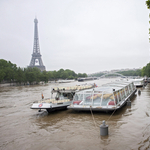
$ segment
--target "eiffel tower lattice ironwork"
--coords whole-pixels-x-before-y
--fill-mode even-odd
[[[36,67],[38,68],[42,71],[46,70],[44,65],[43,64],[41,57],[42,55],[40,53],[39,41],[38,34],[38,25],[37,27],[38,21],[36,17],[34,20],[35,27],[34,25],[34,39],[33,52],[32,57],[30,63],[31,64],[27,67],[33,67],[31,68]]]

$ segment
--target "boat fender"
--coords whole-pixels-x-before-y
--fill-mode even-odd
[[[129,98],[127,101],[127,106],[131,106],[131,102]]]

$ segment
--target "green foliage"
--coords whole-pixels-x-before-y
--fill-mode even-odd
[[[89,77],[93,77],[91,76],[98,77],[102,77],[100,76],[104,75],[104,73],[96,73],[89,75]]]
[[[141,69],[137,69],[139,70],[131,70],[118,72],[116,72],[125,76],[141,76]]]
[[[144,67],[142,69],[142,76],[145,76],[150,77],[150,63],[149,63]]]
[[[150,9],[150,0],[147,0],[146,3],[148,9]],[[150,34],[150,28],[149,30],[149,36]],[[150,43],[150,39],[149,37],[149,41]],[[150,18],[150,13],[149,16]]]
[[[7,81],[11,82],[14,81],[18,84],[25,84],[30,83],[28,84],[39,83],[41,81],[48,82],[49,80],[66,79],[75,79],[79,77],[87,77],[87,75],[86,73],[80,74],[82,73],[77,74],[73,71],[68,69],[64,70],[65,69],[61,69],[57,71],[56,70],[47,72],[45,71],[41,72],[40,69],[36,68],[21,68],[19,67],[17,68],[16,64],[13,64],[9,61],[5,61],[7,60],[0,59],[0,82],[4,80]]]
[[[11,82],[12,81],[15,79],[15,75],[17,68],[15,64],[13,64],[9,61],[7,62],[6,60],[2,59],[0,59],[0,66],[1,74],[0,81],[5,80],[7,80]]]
[[[143,67],[141,72],[141,76],[144,76],[145,75],[145,71],[146,67]]]
[[[147,0],[146,3],[148,9],[150,9],[150,0]]]
[[[57,71],[49,71],[48,74],[49,80],[65,79],[75,79],[81,77],[87,77],[87,74],[86,73],[80,74],[82,73],[77,74],[73,71],[68,69],[64,70],[65,69],[61,69]]]
[[[18,69],[17,67],[16,73],[16,77],[15,75],[16,81],[17,83],[21,84],[24,80],[25,76],[24,75],[24,70],[19,67]]]
[[[3,81],[4,77],[5,77],[5,73],[3,69],[0,69],[0,82]]]
[[[49,76],[48,72],[44,71],[41,73],[41,81],[44,81],[46,84],[48,81]]]

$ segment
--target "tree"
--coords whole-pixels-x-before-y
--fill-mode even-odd
[[[150,9],[150,0],[147,0],[146,3],[148,9]],[[150,27],[149,29],[149,36],[150,34]],[[150,39],[149,37],[149,41],[150,43]],[[149,16],[150,18],[150,13]],[[150,24],[150,21],[149,22]]]
[[[17,83],[22,84],[20,83],[24,82],[24,73],[23,69],[21,69],[20,67],[18,68],[17,69],[15,78]]]
[[[54,80],[58,79],[59,78],[58,74],[56,70],[53,71]]]
[[[147,65],[142,68],[142,76],[145,76],[150,77],[150,63],[147,64]]]
[[[65,69],[67,70],[61,69],[57,71],[56,70],[47,72],[45,71],[41,72],[40,69],[36,68],[37,67],[31,68],[21,68],[19,67],[17,68],[16,64],[14,64],[9,61],[3,60],[5,59],[0,59],[0,82],[4,80],[9,81],[11,83],[13,81],[15,81],[20,84],[22,83],[26,84],[25,83],[29,82],[31,84],[36,83],[34,82],[39,83],[41,81],[49,82],[47,81],[50,80],[55,80],[60,78],[65,79],[76,79],[78,77],[87,77],[87,74],[85,73],[81,74],[80,72],[78,75],[73,71],[68,69]]]
[[[3,75],[2,74],[1,76],[1,80],[3,80],[7,80],[11,82],[12,81],[15,79],[15,75],[17,67],[16,64],[14,64],[9,61],[3,60],[5,59],[0,59],[0,69],[2,73],[3,71]],[[3,77],[3,79],[2,79],[2,75]]]
[[[142,68],[141,75],[144,76],[145,74],[145,72],[146,66]]]
[[[48,74],[48,80],[53,80],[54,78],[53,72],[51,71],[49,71]]]
[[[146,3],[148,9],[150,9],[150,0],[147,0]]]
[[[5,74],[3,69],[0,69],[0,82],[4,80]]]
[[[41,70],[38,68],[34,67],[33,70],[33,71],[35,75],[35,79],[36,83],[39,83],[40,81],[41,74]]]
[[[86,73],[80,74],[82,73],[78,73],[78,78],[87,77],[87,74]]]
[[[45,71],[43,71],[41,75],[41,81],[44,81],[46,84],[48,81],[48,77],[49,79],[48,73]]]

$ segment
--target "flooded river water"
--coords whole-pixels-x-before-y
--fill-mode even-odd
[[[28,86],[16,86],[0,87],[0,149],[3,150],[48,150],[98,150],[96,149],[103,150],[146,150],[150,149],[150,83],[144,88],[141,89],[141,93],[139,96],[137,92],[132,101],[131,107],[125,106],[120,110],[116,111],[113,116],[109,119],[111,113],[92,112],[96,123],[96,127],[90,112],[75,112],[71,110],[58,111],[48,114],[46,111],[40,112],[30,109],[33,101],[41,99],[41,92],[43,92],[45,98],[50,96],[51,87],[62,86],[67,86],[84,84],[76,81],[76,82],[61,84],[52,83],[44,85]],[[103,120],[107,120],[109,120],[105,123],[109,125],[109,136],[100,137],[100,126]],[[98,86],[116,79],[99,79],[101,80],[90,81],[86,83],[93,83],[95,82]]]

